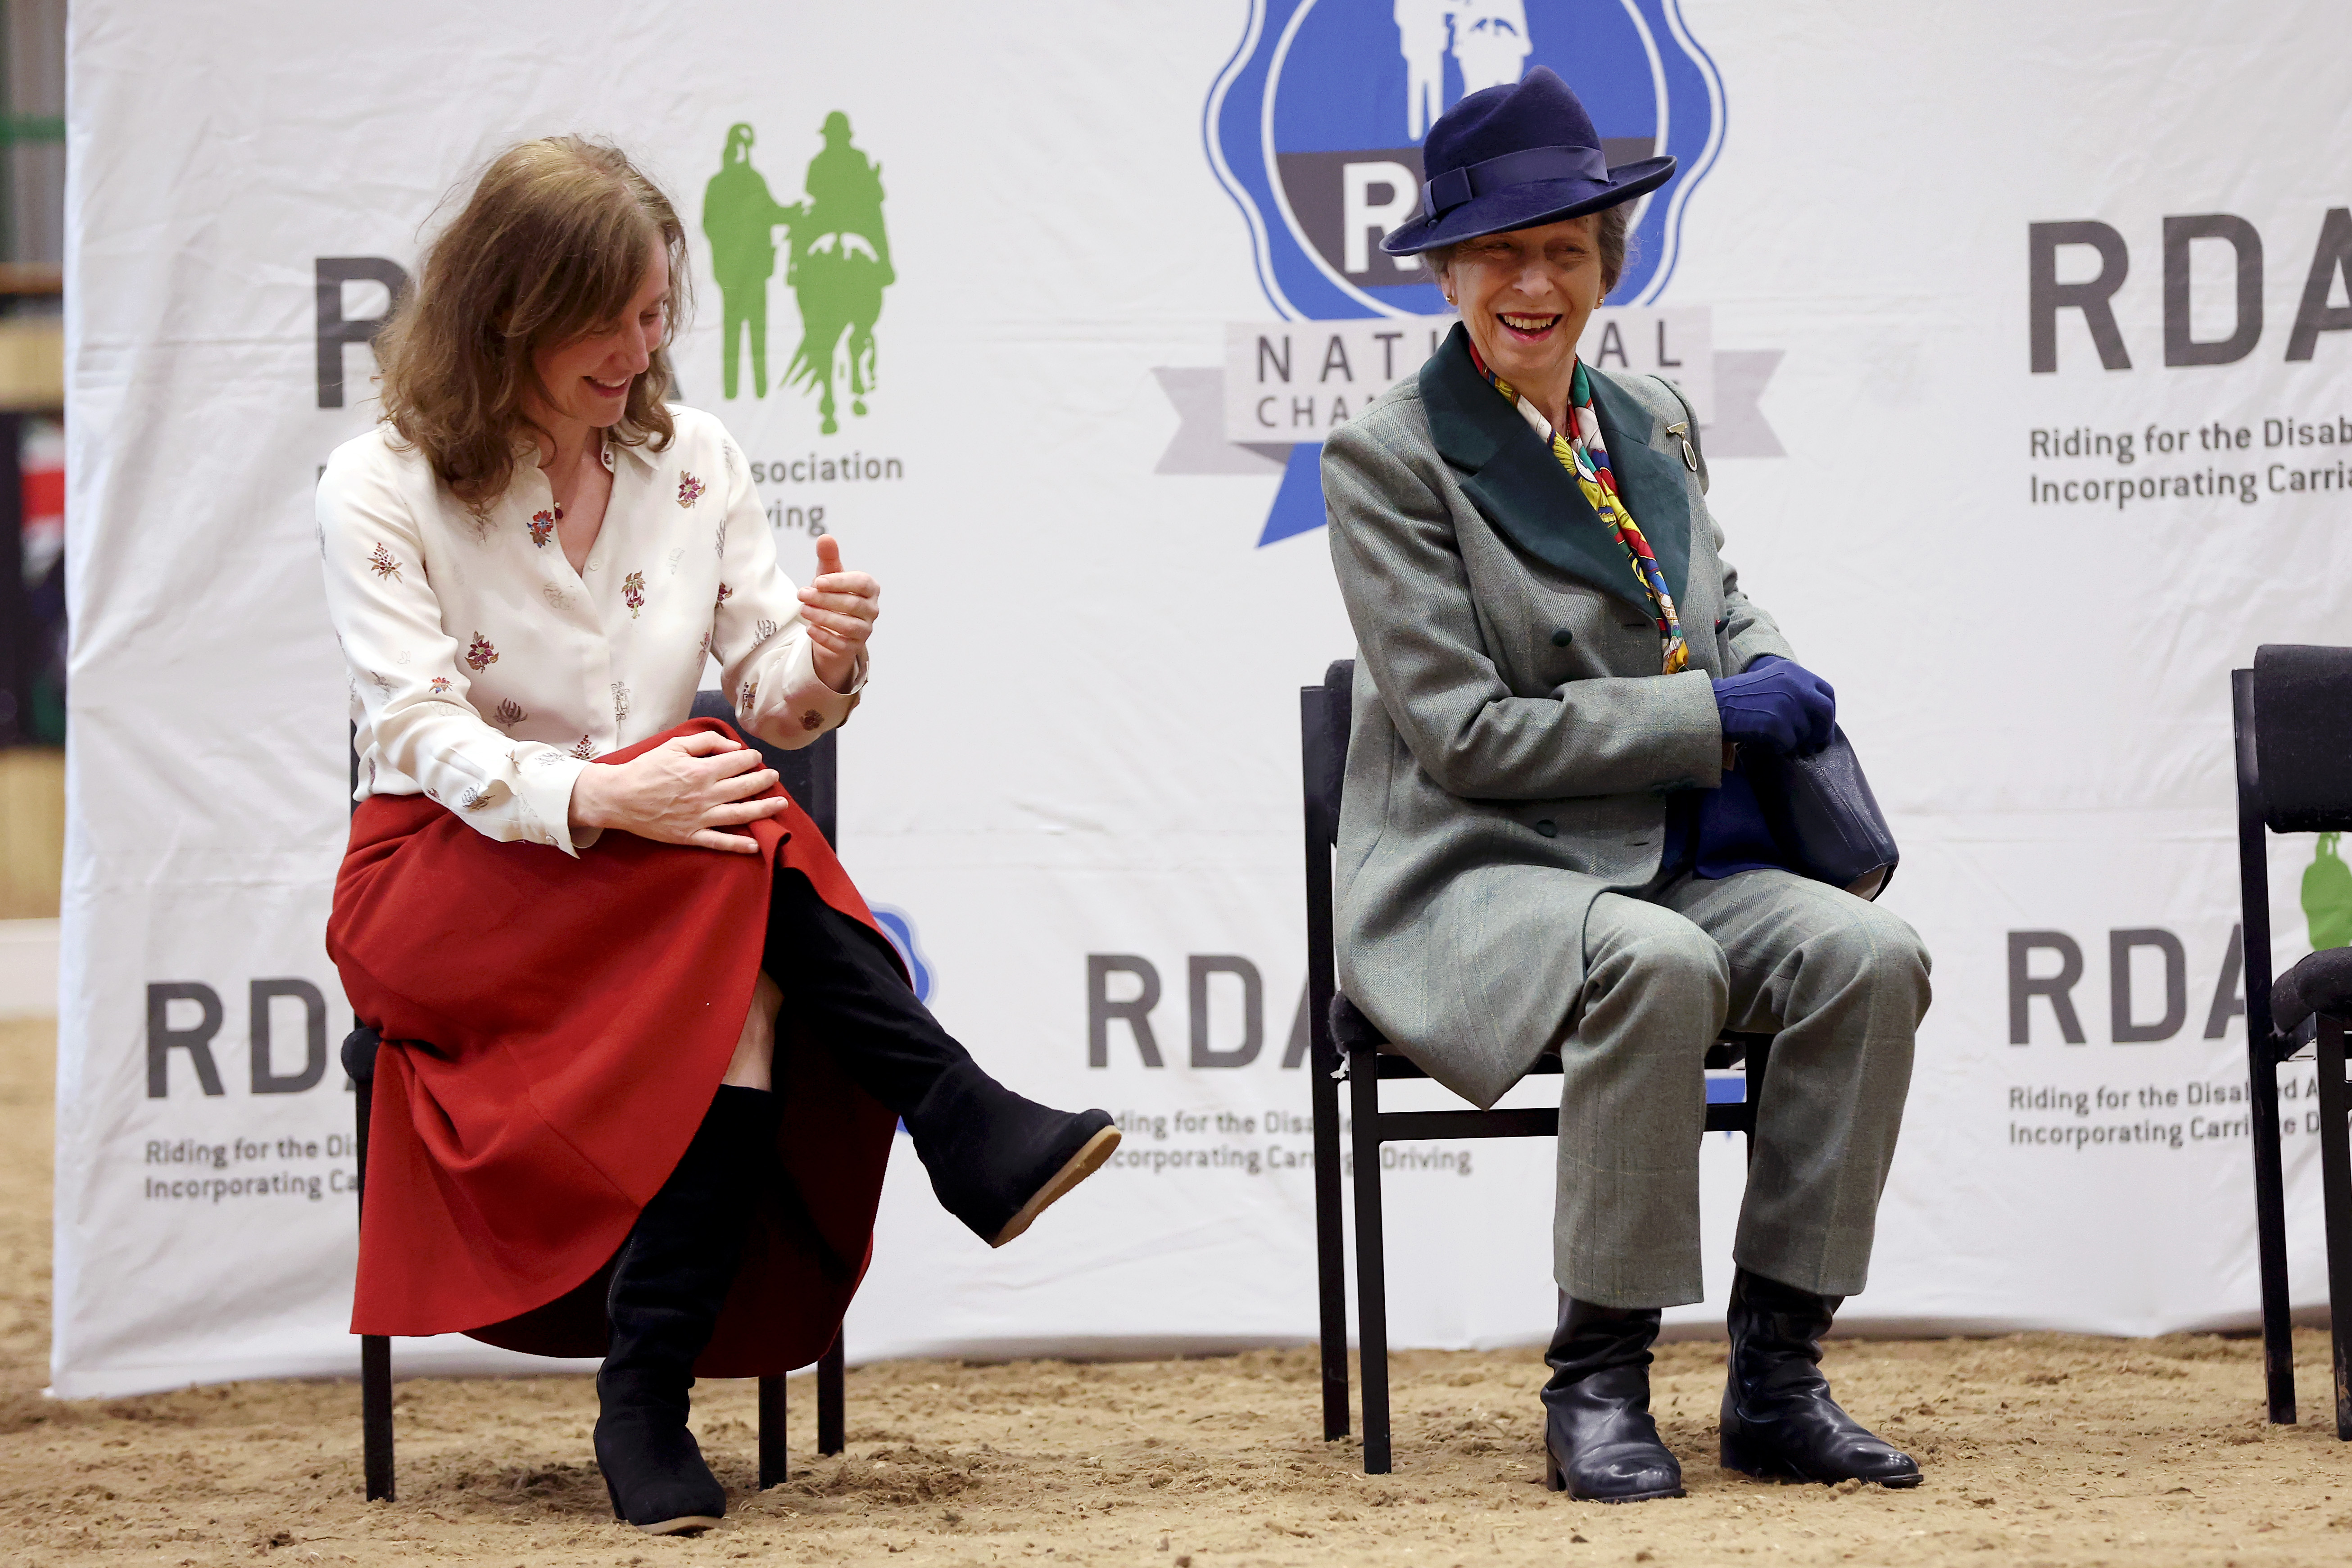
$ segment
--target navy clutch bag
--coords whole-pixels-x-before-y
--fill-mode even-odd
[[[1835,885],[1865,900],[1875,899],[1891,881],[1900,853],[1843,728],[1834,728],[1831,745],[1812,756],[1781,757],[1743,750],[1739,763],[1749,778],[1777,844],[1790,868],[1808,877]]]

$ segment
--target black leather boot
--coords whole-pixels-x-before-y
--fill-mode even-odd
[[[786,1004],[858,1086],[903,1120],[942,1205],[991,1246],[1002,1247],[1024,1232],[1042,1211],[1107,1162],[1121,1139],[1111,1117],[1101,1110],[1065,1112],[1028,1100],[994,1080],[938,1022],[909,988],[881,939],[866,927],[824,904],[803,876],[796,872],[778,876],[772,892],[764,965],[786,993]]]
[[[1066,1113],[1025,1099],[996,1082],[969,1060],[940,1074],[919,1103],[901,1113],[940,1204],[992,1247],[1002,1247],[1024,1232],[1040,1213],[1106,1162],[1121,1139],[1109,1115],[1099,1110]]]
[[[1649,1410],[1648,1368],[1662,1314],[1655,1309],[1616,1311],[1570,1299],[1566,1303],[1546,1360],[1554,1372],[1541,1396],[1546,1406],[1547,1488],[1582,1500],[1626,1502],[1685,1496],[1678,1462],[1662,1442]]]
[[[1729,1373],[1720,1419],[1720,1457],[1723,1467],[1762,1479],[1828,1484],[1856,1479],[1896,1489],[1916,1486],[1922,1479],[1916,1461],[1864,1428],[1837,1405],[1819,1367],[1821,1341],[1843,1298],[1817,1296],[1740,1268],[1735,1275],[1727,1319],[1730,1336]]]
[[[761,1172],[772,1149],[778,1118],[772,1093],[723,1085],[679,1163],[640,1216],[616,1257],[608,1294],[609,1349],[597,1380],[601,1413],[594,1427],[594,1447],[616,1517],[652,1534],[680,1533],[714,1527],[725,1511],[726,1497],[687,1426],[694,1363],[709,1342],[738,1268]]]

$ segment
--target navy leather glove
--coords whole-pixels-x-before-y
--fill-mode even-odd
[[[1744,673],[1713,681],[1723,734],[1728,742],[1757,745],[1777,753],[1812,754],[1829,746],[1835,720],[1835,692],[1826,681],[1790,660],[1768,655],[1755,661]]]

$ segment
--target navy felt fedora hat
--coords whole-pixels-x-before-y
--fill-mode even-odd
[[[1676,163],[1673,155],[1655,156],[1609,168],[1599,134],[1574,91],[1550,68],[1539,66],[1517,84],[1486,89],[1463,98],[1431,126],[1424,141],[1423,200],[1420,212],[1381,240],[1382,250],[1394,256],[1416,253],[1484,235],[1526,227],[1595,212],[1653,191],[1671,178]]]

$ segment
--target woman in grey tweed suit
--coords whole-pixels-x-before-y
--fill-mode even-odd
[[[1818,1369],[1820,1338],[1843,1298],[1862,1289],[1928,989],[1927,953],[1906,922],[1860,898],[1780,868],[1733,746],[1804,752],[1827,743],[1835,702],[1723,562],[1692,410],[1665,382],[1577,366],[1575,342],[1622,265],[1628,202],[1671,176],[1670,157],[1608,169],[1590,120],[1564,82],[1540,68],[1523,82],[1467,96],[1428,132],[1423,212],[1383,242],[1391,254],[1422,253],[1464,320],[1428,364],[1328,439],[1322,465],[1334,563],[1360,648],[1337,868],[1338,967],[1344,993],[1431,1077],[1488,1106],[1549,1050],[1563,1058],[1554,1270],[1565,1298],[1544,1395],[1550,1484],[1602,1501],[1682,1495],[1680,1470],[1648,1413],[1647,1369],[1662,1307],[1702,1300],[1697,1206],[1705,1052],[1724,1026],[1777,1030],[1738,1236],[1720,1455],[1726,1467],[1777,1479],[1916,1485],[1917,1466],[1841,1410]]]

